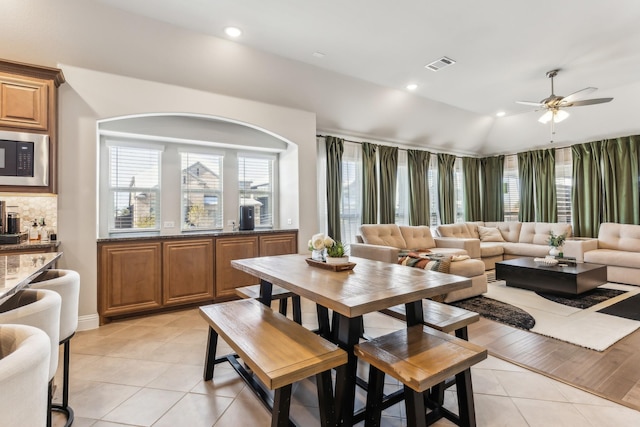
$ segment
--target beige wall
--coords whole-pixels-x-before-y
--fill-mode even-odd
[[[80,302],[81,329],[97,327],[97,121],[106,118],[149,113],[189,113],[210,115],[240,121],[274,133],[290,142],[288,150],[282,154],[281,167],[281,191],[280,218],[284,228],[299,228],[299,247],[304,249],[309,236],[318,231],[317,220],[315,114],[237,98],[154,82],[146,81],[59,64],[68,82],[60,88],[60,139],[58,217],[58,229],[64,255],[60,263],[61,267],[79,271],[82,279]]]

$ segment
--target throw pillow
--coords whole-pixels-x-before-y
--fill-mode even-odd
[[[499,229],[491,227],[478,226],[478,231],[480,240],[484,242],[505,242]]]

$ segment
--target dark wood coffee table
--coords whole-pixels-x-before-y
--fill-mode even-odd
[[[566,266],[544,266],[536,264],[533,258],[517,258],[496,263],[496,279],[505,280],[507,286],[515,287],[537,291],[568,295],[578,295],[593,289],[607,282],[606,266],[600,264],[582,263]]]

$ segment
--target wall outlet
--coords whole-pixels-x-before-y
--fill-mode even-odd
[[[163,226],[165,228],[174,228],[175,226],[175,225],[174,221],[164,221]]]
[[[288,220],[287,218],[287,223],[288,225],[292,225],[292,220],[290,217]]]
[[[228,220],[227,222],[227,226],[233,226],[235,225],[235,221],[233,220]]]

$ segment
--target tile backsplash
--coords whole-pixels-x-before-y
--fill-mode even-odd
[[[16,212],[20,215],[22,228],[33,223],[33,219],[45,218],[46,225],[57,229],[57,195],[30,195],[11,193],[0,193],[0,200],[6,201],[6,212]]]

